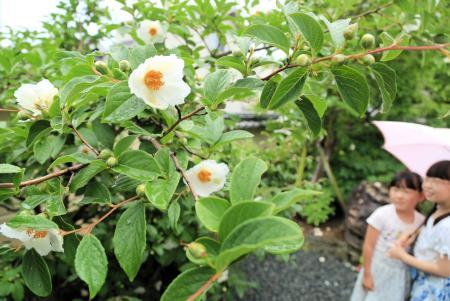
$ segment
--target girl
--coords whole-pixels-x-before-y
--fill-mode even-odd
[[[435,203],[435,210],[428,218],[416,241],[414,249],[414,256],[407,253],[400,243],[397,243],[390,249],[389,254],[392,258],[398,259],[418,270],[413,280],[413,284],[411,294],[411,301],[450,301],[450,188],[450,161],[441,161],[431,166],[428,171],[423,186],[425,197],[429,200]]]
[[[409,291],[410,278],[407,266],[399,260],[388,257],[386,253],[394,242],[406,233],[410,233],[419,227],[424,222],[424,216],[415,210],[416,205],[424,199],[422,192],[422,182],[421,178],[418,174],[410,172],[403,172],[396,175],[389,185],[389,197],[392,204],[385,205],[375,210],[367,220],[368,226],[363,247],[363,268],[359,274],[352,294],[351,301],[404,301]]]

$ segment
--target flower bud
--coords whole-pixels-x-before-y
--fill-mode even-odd
[[[106,160],[111,157],[113,156],[113,152],[111,150],[107,149],[103,149],[100,153],[100,157],[101,159]]]
[[[107,74],[109,71],[107,64],[103,61],[96,61],[94,65],[96,70],[102,74]]]
[[[346,58],[346,56],[342,54],[337,54],[333,56],[331,60],[333,63],[337,63],[338,64],[344,62]]]
[[[117,68],[113,68],[112,73],[113,77],[117,79],[122,80],[127,79],[127,75],[119,69]]]
[[[306,54],[302,54],[297,57],[296,62],[297,64],[303,67],[311,65],[312,61],[310,56]]]
[[[362,59],[363,63],[367,65],[370,65],[375,63],[376,62],[375,58],[372,54],[369,54],[365,55]]]
[[[205,258],[207,255],[206,249],[204,245],[200,243],[194,242],[191,243],[187,245],[188,250],[192,256],[196,259],[198,259]]]
[[[139,196],[143,196],[145,193],[145,184],[141,184],[137,186],[136,189],[136,194]]]
[[[113,167],[117,165],[118,163],[118,161],[116,157],[113,156],[111,157],[106,160],[106,164],[110,167]]]
[[[365,49],[370,49],[374,47],[375,45],[375,37],[371,34],[364,34],[362,37],[360,43],[362,48],[363,47]]]
[[[343,34],[346,40],[350,40],[354,38],[355,37],[358,30],[358,24],[356,23],[352,24],[350,24],[346,29]]]
[[[128,60],[121,60],[119,63],[119,69],[123,72],[127,72],[131,70],[131,66]]]

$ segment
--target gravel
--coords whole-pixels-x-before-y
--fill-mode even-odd
[[[270,255],[265,256],[263,260],[259,260],[254,256],[250,256],[239,263],[238,267],[246,276],[248,281],[259,283],[258,288],[248,288],[245,292],[244,297],[240,300],[253,301],[319,301],[323,300],[344,301],[348,301],[356,278],[356,273],[351,265],[329,254],[312,251],[300,251],[290,256],[289,262],[285,262],[274,256]]]

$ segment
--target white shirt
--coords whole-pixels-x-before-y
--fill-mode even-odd
[[[414,213],[414,221],[411,223],[406,223],[400,219],[393,204],[388,204],[378,208],[371,214],[366,222],[380,232],[379,238],[376,243],[375,249],[377,252],[386,253],[394,242],[400,238],[400,236],[407,232],[411,232],[417,229],[423,222],[425,218],[423,215],[416,211]]]
[[[440,257],[445,255],[450,259],[450,217],[446,217],[434,226],[433,225],[434,220],[431,216],[428,220],[426,225],[422,228],[420,233],[417,239],[414,249],[414,254],[418,259],[430,261],[434,261]]]

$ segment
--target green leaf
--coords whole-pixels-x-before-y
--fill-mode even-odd
[[[321,18],[325,23],[330,33],[332,40],[337,48],[343,48],[345,45],[345,40],[344,33],[351,21],[351,19],[350,18],[337,20],[331,23],[324,17],[322,15]]]
[[[287,18],[289,22],[293,26],[297,29],[295,32],[301,32],[302,36],[307,40],[311,48],[313,48],[317,53],[321,49],[323,42],[323,33],[322,29],[319,24],[314,18],[309,15],[302,13],[296,13],[288,16]]]
[[[229,70],[223,69],[219,69],[214,72],[209,74],[205,77],[205,81],[203,90],[204,96],[207,98],[202,100],[203,104],[210,106],[218,105],[220,103],[218,99],[219,95],[229,87],[232,83],[233,79],[233,73]]]
[[[104,248],[98,238],[91,234],[84,236],[77,248],[74,265],[75,265],[75,270],[80,279],[87,283],[89,288],[90,299],[93,299],[98,292],[99,292],[105,281],[107,273],[107,267],[108,263]]]
[[[40,164],[44,164],[50,157],[58,155],[64,145],[65,141],[62,137],[51,135],[43,137],[36,142],[33,146],[33,151],[36,159]]]
[[[289,208],[297,202],[322,194],[322,192],[318,191],[299,189],[294,189],[279,193],[271,199],[271,203],[275,204],[276,208],[275,207],[274,213],[276,214],[284,210]]]
[[[0,174],[5,174],[18,173],[22,172],[22,168],[9,164],[0,164]]]
[[[130,281],[133,281],[138,272],[143,260],[146,243],[146,228],[145,205],[141,200],[130,206],[120,217],[115,230],[113,240],[115,255],[120,265],[127,275]]]
[[[249,36],[261,42],[269,45],[274,46],[282,50],[287,54],[289,54],[290,43],[288,39],[282,31],[276,27],[269,25],[260,24],[256,24],[251,26],[244,31],[244,35]]]
[[[86,188],[83,199],[80,202],[80,204],[89,204],[93,203],[102,204],[110,204],[111,202],[111,195],[108,189],[104,184],[96,182],[90,182]]]
[[[55,200],[60,198],[60,196],[56,195],[40,194],[38,195],[31,195],[26,198],[24,202],[21,203],[21,205],[24,209],[29,210],[33,209],[39,205],[45,202]]]
[[[27,229],[29,228],[37,230],[39,230],[58,229],[58,225],[50,220],[45,218],[45,217],[38,215],[17,215],[7,222],[8,225],[13,228]]]
[[[77,77],[73,78],[63,86],[59,94],[60,98],[60,103],[61,107],[70,107],[74,101],[78,99],[86,89],[87,89],[98,84],[105,83],[106,79],[100,77],[96,75],[84,75],[86,76]]]
[[[246,67],[245,65],[242,57],[230,56],[226,56],[219,58],[216,62],[217,66],[233,68],[244,74],[246,73]]]
[[[202,267],[198,268],[195,268],[185,271],[174,279],[168,287],[162,296],[160,301],[185,301],[194,294],[215,274],[214,270],[208,267]],[[194,300],[197,301],[201,300],[202,296],[200,296]],[[205,292],[208,290],[206,288]]]
[[[321,118],[319,114],[316,110],[312,102],[310,101],[308,97],[304,96],[302,96],[300,100],[296,100],[295,103],[297,106],[302,112],[304,116],[307,121],[309,129],[310,129],[314,136],[316,136],[319,134],[322,127],[322,122]]]
[[[32,124],[29,130],[27,139],[26,144],[28,147],[30,146],[41,137],[45,136],[46,135],[52,131],[52,127],[51,129],[50,124],[47,120],[38,120]]]
[[[146,44],[148,45],[138,46],[136,47],[131,50],[129,59],[132,69],[135,69],[147,59],[155,55],[156,55],[157,51],[153,44]]]
[[[355,69],[345,65],[343,66],[336,66],[331,70],[335,77],[335,78],[339,92],[344,102],[352,109],[362,116],[365,112],[367,108],[369,99],[369,87],[367,82],[365,76]]]
[[[285,218],[271,216],[269,217],[260,217],[248,220],[237,227],[230,233],[222,244],[220,254],[216,260],[216,268],[220,270],[224,269],[235,260],[244,255],[261,248],[270,248],[271,253],[277,248],[280,253],[286,251],[292,252],[299,249],[303,244],[304,240],[302,232],[298,224]]]
[[[119,62],[122,60],[128,60],[129,58],[130,53],[128,48],[126,46],[122,45],[117,45],[110,47],[110,49],[111,55],[115,61]]]
[[[92,128],[95,135],[98,141],[105,147],[111,149],[113,148],[114,141],[115,137],[115,133],[113,128],[107,124],[101,123],[99,119],[97,119],[92,122]]]
[[[408,37],[402,36],[401,36],[397,39],[395,39],[386,32],[382,32],[380,36],[381,39],[384,47],[387,47],[395,43],[396,43],[401,46],[407,46],[409,43]],[[399,56],[402,52],[402,50],[393,50],[389,51],[384,51],[380,60],[381,61],[389,61],[394,59]],[[401,41],[396,41],[399,40]]]
[[[376,63],[370,66],[373,73],[382,97],[383,103],[382,107],[382,111],[385,112],[389,111],[394,100],[395,100],[397,90],[396,77],[396,71],[385,64],[381,63]]]
[[[78,163],[87,164],[91,162],[93,158],[92,156],[84,153],[76,153],[68,155],[62,156],[56,159],[47,169],[47,171],[51,170],[52,168],[57,166],[61,164],[76,162]]]
[[[181,212],[180,206],[177,201],[173,201],[170,205],[168,209],[168,216],[171,227],[174,231],[177,231],[177,225],[180,215],[180,210]]]
[[[48,267],[46,261],[33,249],[29,249],[25,254],[22,261],[22,273],[23,279],[27,287],[36,295],[40,297],[46,297],[50,295],[52,290],[52,284],[51,275]]]
[[[209,230],[213,232],[218,232],[219,228],[219,224],[223,215],[230,206],[229,202],[223,199],[215,197],[206,197],[208,198],[203,198],[199,200],[195,203],[195,208],[197,216],[201,223]]]
[[[205,116],[205,126],[193,126],[190,130],[186,131],[193,136],[198,138],[206,142],[211,145],[213,145],[218,142],[222,135],[225,128],[223,117],[219,116],[213,117],[209,114]]]
[[[307,77],[307,68],[296,68],[285,78],[281,80],[277,86],[269,103],[267,107],[269,109],[275,109],[290,101],[298,100],[302,94],[302,90]]]
[[[262,174],[267,170],[267,166],[264,161],[255,157],[250,157],[241,161],[236,167],[232,174],[231,180],[230,191],[230,199],[232,204],[242,201],[252,200],[255,193],[256,189],[260,182]]]
[[[231,232],[238,226],[244,222],[251,219],[258,217],[264,216],[268,216],[272,215],[275,206],[271,203],[255,201],[245,201],[233,205],[224,213],[219,221],[219,237],[221,241],[224,241]]]
[[[228,144],[233,141],[237,140],[253,138],[255,136],[254,135],[247,131],[241,130],[235,130],[224,133],[222,135],[218,142],[216,142],[215,147],[219,147]]]
[[[158,166],[155,161],[153,157],[149,154],[143,151],[139,150],[131,150],[122,153],[118,158],[118,165],[112,168],[116,172],[123,174],[131,178],[142,181],[148,181],[154,179],[160,173]]]
[[[106,169],[107,167],[104,161],[100,160],[93,160],[89,165],[85,167],[73,177],[72,181],[70,185],[70,191],[74,192],[83,187],[96,175]]]
[[[124,152],[127,151],[132,144],[136,141],[137,137],[137,135],[129,135],[131,136],[127,136],[118,141],[114,148],[114,154],[117,158],[118,157]]]
[[[132,94],[129,89],[127,82],[119,82],[112,87],[106,98],[105,108],[103,114],[102,118],[104,122],[108,122],[117,123],[128,120],[134,117],[138,114],[145,110],[146,104],[140,99]]]
[[[261,93],[260,100],[260,104],[262,108],[267,108],[278,85],[281,79],[281,77],[278,73],[277,75],[273,76],[265,85]]]

